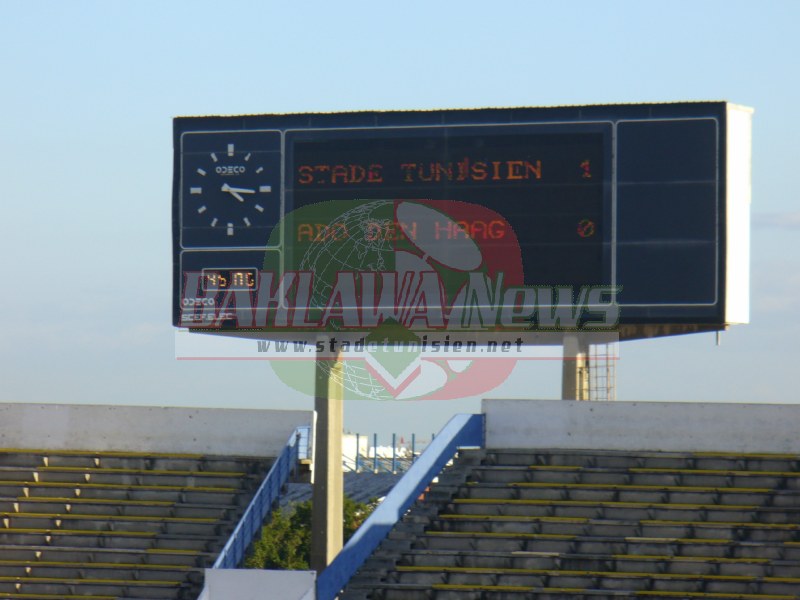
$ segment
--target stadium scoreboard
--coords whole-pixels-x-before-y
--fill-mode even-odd
[[[256,288],[266,264],[294,270],[300,265],[299,249],[321,240],[328,243],[350,234],[347,222],[315,217],[327,203],[395,203],[394,219],[370,221],[361,234],[369,241],[405,240],[442,264],[457,266],[470,251],[490,242],[521,264],[518,284],[526,286],[607,285],[614,289],[620,324],[697,324],[720,326],[748,321],[750,162],[750,109],[723,102],[578,106],[571,107],[263,115],[227,117],[181,117],[174,119],[173,242],[173,324],[191,327],[183,316],[194,303],[214,301],[206,292]],[[423,208],[396,210],[399,201],[475,207],[432,223]],[[355,265],[366,273],[377,268],[364,262]]]

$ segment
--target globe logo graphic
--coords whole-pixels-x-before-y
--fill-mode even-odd
[[[327,231],[333,232],[326,238],[311,246],[300,261],[300,270],[314,272],[315,276],[310,306],[325,306],[332,293],[337,273],[345,271],[370,272],[381,272],[394,270],[394,244],[379,232],[384,224],[390,222],[394,203],[390,201],[374,201],[351,209],[327,224]],[[394,399],[388,389],[377,380],[360,360],[345,360],[340,371],[331,369],[330,363],[323,363],[319,366],[334,382],[343,386],[346,393],[367,400],[389,400]],[[338,238],[346,231],[348,236],[342,240]]]
[[[319,313],[328,305],[335,291],[338,274],[395,273],[399,282],[406,277],[416,283],[423,274],[435,274],[445,304],[453,300],[471,273],[489,271],[481,246],[464,231],[456,214],[462,203],[445,201],[383,200],[323,202],[297,218],[298,222],[316,220],[314,240],[295,244],[292,270],[313,273],[313,283],[308,304]],[[331,361],[321,361],[319,368],[336,383],[341,384],[347,399],[384,400],[409,400],[429,397],[450,387],[459,379],[458,393],[463,394],[468,374],[487,381],[486,368],[477,368],[476,361],[469,359],[422,359],[421,343],[425,334],[408,325],[408,313],[401,307],[378,307],[378,298],[360,298],[361,310],[379,311],[384,315],[377,326],[363,333],[364,352],[340,355],[342,368],[333,370]],[[291,372],[294,366],[286,363],[273,365],[273,369],[286,383],[298,380]],[[353,334],[336,321],[327,321],[324,333],[332,337],[339,333]],[[489,381],[509,374],[513,365],[500,366],[496,360]]]

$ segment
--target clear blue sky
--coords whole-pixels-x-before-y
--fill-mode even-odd
[[[355,2],[139,1],[135,2],[0,0],[0,215],[0,315],[0,402],[108,403],[230,407],[309,408],[312,402],[278,383],[267,364],[252,362],[176,362],[170,321],[172,117],[180,115],[538,105],[695,100],[725,100],[754,107],[752,286],[751,323],[724,334],[719,348],[710,334],[623,344],[618,369],[618,399],[797,402],[798,323],[796,307],[800,293],[800,207],[797,190],[800,89],[799,2],[674,1],[668,2],[407,1],[402,3]],[[438,429],[452,413],[478,411],[477,398],[456,401],[395,403],[350,402],[346,409],[346,427],[361,432],[429,433]],[[559,395],[559,366],[538,365],[515,375],[492,396],[549,398]]]

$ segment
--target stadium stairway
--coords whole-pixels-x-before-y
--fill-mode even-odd
[[[202,589],[203,569],[212,565],[270,465],[267,459],[221,457],[184,454],[72,451],[41,451],[0,449],[0,599],[51,600],[171,599],[187,600],[196,598]]]
[[[398,524],[339,596],[344,600],[520,600],[524,598],[552,600],[644,598],[742,600],[788,600],[800,598],[800,457],[795,455],[564,450],[467,450]]]

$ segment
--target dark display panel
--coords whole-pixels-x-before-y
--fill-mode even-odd
[[[187,274],[216,269],[224,279],[238,272],[254,274],[268,264],[291,264],[292,236],[283,231],[287,216],[314,206],[324,202],[392,201],[401,206],[403,200],[467,203],[495,211],[513,231],[506,250],[521,259],[525,285],[609,285],[619,287],[620,324],[727,324],[726,307],[735,305],[736,322],[747,321],[746,275],[747,265],[749,194],[750,119],[748,109],[723,102],[677,103],[464,110],[401,111],[176,118],[174,124],[173,239],[173,322],[179,324],[182,303],[205,288],[194,277],[187,287]],[[502,236],[500,228],[477,222],[460,224],[479,243],[482,236]],[[738,172],[729,171],[730,152],[740,157]],[[215,177],[208,178],[198,172],[212,166]],[[459,254],[461,246],[454,240],[451,253]],[[308,222],[305,233],[321,225]]]
[[[521,252],[526,285],[581,285],[610,283],[608,232],[605,210],[608,189],[605,157],[610,146],[609,126],[591,125],[563,127],[453,127],[389,129],[378,132],[361,130],[291,131],[287,135],[287,205],[296,208],[323,201],[361,198],[370,200],[425,199],[467,202],[484,206],[500,214],[515,232],[520,247],[509,247],[508,252]],[[481,237],[492,233],[484,227],[472,233],[478,244]]]

